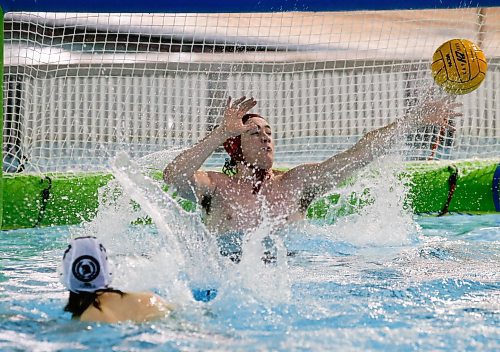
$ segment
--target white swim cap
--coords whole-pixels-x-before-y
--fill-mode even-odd
[[[87,236],[89,237],[79,237],[72,240],[64,253],[62,263],[62,282],[71,292],[91,292],[108,287],[111,283],[112,277],[105,248],[95,237]]]

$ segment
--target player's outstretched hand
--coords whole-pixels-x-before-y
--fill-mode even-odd
[[[423,101],[413,109],[409,117],[409,122],[414,125],[433,125],[454,130],[455,129],[449,122],[455,118],[463,116],[463,112],[456,111],[456,109],[462,106],[462,103],[453,101],[453,98],[445,97],[435,100],[428,99]]]
[[[244,96],[231,102],[232,98],[228,97],[221,126],[222,129],[227,136],[228,137],[234,137],[254,128],[256,127],[252,124],[245,125],[242,121],[242,117],[252,108],[257,104],[257,101],[252,97],[248,99]]]

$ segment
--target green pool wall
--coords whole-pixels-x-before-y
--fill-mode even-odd
[[[113,178],[111,174],[97,173],[74,173],[70,174],[4,174],[2,178],[3,192],[1,230],[49,226],[72,225],[91,220],[96,214],[98,206],[98,190]],[[439,214],[447,201],[450,188],[449,180],[451,175],[456,171],[458,176],[454,193],[448,208],[450,212],[478,214],[497,213],[492,190],[495,170],[500,167],[500,161],[465,161],[454,163],[433,162],[407,163],[405,172],[399,176],[408,186],[409,191],[406,197],[406,206],[411,207],[414,213],[420,214],[424,213]],[[343,198],[338,194],[333,194],[317,201],[310,206],[307,214],[309,218],[320,219],[327,215],[337,217],[351,213],[370,200],[370,191],[368,187],[360,193],[352,193]],[[178,199],[184,208],[190,211],[196,208],[193,203]],[[157,172],[152,177],[161,179],[161,173]]]
[[[78,224],[91,219],[95,216],[98,205],[98,189],[108,183],[112,176],[105,174],[74,174],[20,175],[4,174],[3,180],[4,186],[4,193],[2,230],[8,229],[29,228],[41,226],[53,226]],[[49,186],[49,178],[51,185],[45,207],[42,194]]]
[[[409,174],[414,184],[407,197],[412,200],[412,207],[416,213],[437,212],[441,210],[439,207],[445,204],[448,195],[449,187],[448,181],[455,168],[458,172],[458,176],[456,184],[456,189],[451,200],[449,208],[449,212],[486,213],[493,213],[497,212],[494,202],[493,181],[495,170],[500,167],[500,162],[495,162],[487,163],[476,161],[478,162],[465,162],[450,164],[445,167],[439,167],[435,166],[431,168],[423,169],[417,166],[409,169]]]

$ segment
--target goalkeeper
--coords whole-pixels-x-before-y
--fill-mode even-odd
[[[256,99],[242,97],[234,101],[229,97],[221,123],[202,140],[192,147],[179,154],[164,170],[164,179],[166,183],[174,186],[182,197],[198,202],[203,208],[205,224],[210,231],[220,235],[237,232],[246,232],[256,228],[263,219],[263,212],[267,212],[265,218],[272,219],[277,224],[289,223],[304,218],[308,207],[313,200],[329,191],[355,172],[386,152],[398,137],[412,129],[422,125],[432,125],[454,129],[447,121],[463,114],[454,110],[462,105],[445,98],[422,103],[414,112],[387,125],[367,133],[354,146],[319,163],[311,163],[299,165],[285,172],[272,170],[275,148],[272,133],[272,127],[261,115],[248,113],[257,103]],[[224,146],[230,157],[222,172],[200,170],[201,166],[220,145]]]

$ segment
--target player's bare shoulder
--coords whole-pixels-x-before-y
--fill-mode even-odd
[[[231,176],[229,176],[223,173],[224,172],[209,170],[211,171],[206,171],[207,174],[211,181],[215,183],[223,183],[228,181],[231,180]]]
[[[218,190],[225,189],[232,187],[236,182],[236,177],[227,175],[221,172],[215,171],[207,171],[207,176],[209,177],[211,186],[212,192],[215,192],[218,188]]]

